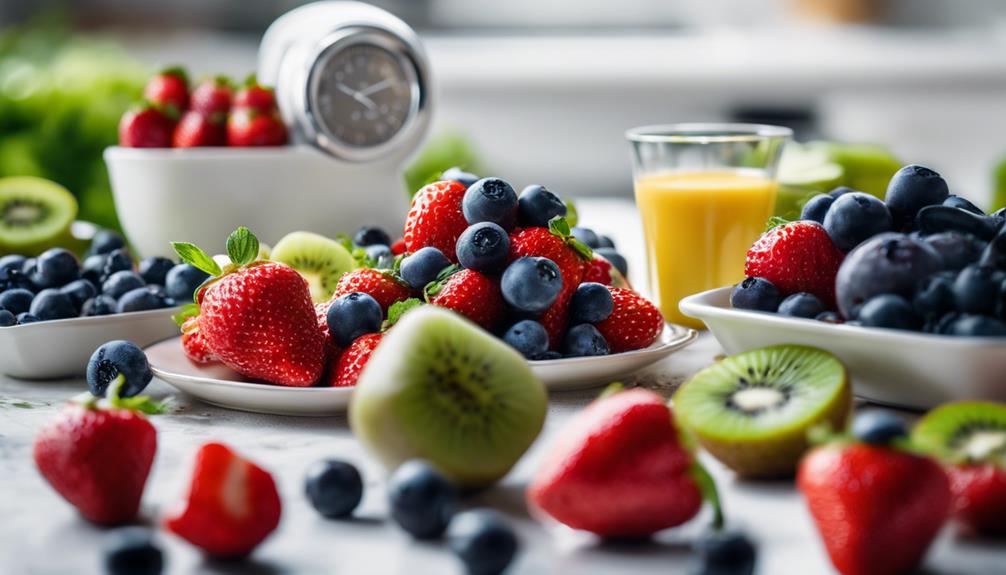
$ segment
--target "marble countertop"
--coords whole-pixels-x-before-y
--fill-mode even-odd
[[[222,440],[274,473],[284,504],[282,523],[250,559],[240,563],[207,562],[193,547],[165,533],[159,534],[167,559],[166,573],[320,574],[325,573],[381,574],[462,573],[459,564],[441,543],[415,543],[390,521],[383,488],[384,472],[353,438],[345,417],[305,418],[260,415],[215,408],[181,394],[156,379],[147,391],[157,397],[172,395],[179,408],[175,414],[155,418],[160,448],[146,490],[141,514],[145,522],[155,522],[163,509],[182,495],[189,476],[189,462],[198,446],[209,440]],[[31,457],[31,444],[38,429],[58,411],[66,399],[86,389],[82,380],[30,382],[0,377],[0,518],[0,572],[12,574],[100,574],[102,530],[89,525],[38,476]],[[708,510],[686,526],[660,533],[653,541],[644,543],[603,543],[588,535],[556,527],[544,527],[528,516],[523,492],[546,447],[567,419],[590,401],[600,390],[552,393],[546,427],[533,447],[499,486],[464,499],[465,506],[492,506],[507,514],[519,531],[523,549],[508,573],[523,574],[683,573],[690,559],[688,543],[708,522]],[[759,572],[763,575],[807,575],[833,572],[815,530],[792,481],[756,482],[738,480],[717,462],[702,455],[719,486],[729,524],[746,530],[759,544]],[[349,460],[361,468],[366,484],[364,499],[353,520],[329,521],[316,514],[303,496],[303,475],[309,464],[327,456]],[[929,574],[982,575],[1006,572],[1006,549],[1000,544],[966,539],[947,527],[933,548],[926,564]],[[688,376],[713,361],[722,351],[712,337],[704,333],[695,344],[625,380],[667,396]],[[630,204],[621,202],[583,202],[584,220],[632,225],[635,216]],[[614,234],[634,264],[643,254],[632,227],[595,226],[601,231]]]

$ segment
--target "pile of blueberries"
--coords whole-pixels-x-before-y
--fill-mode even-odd
[[[902,167],[889,182],[885,202],[867,194],[844,188],[812,197],[804,207],[800,219],[821,222],[835,246],[848,253],[837,274],[835,290],[838,310],[826,310],[821,302],[811,294],[794,294],[782,300],[771,283],[761,278],[749,278],[737,286],[732,301],[735,306],[839,323],[959,336],[1006,336],[1006,207],[988,215],[965,198],[950,193],[947,183],[937,172],[916,164]]]
[[[73,252],[60,248],[53,248],[34,258],[17,255],[8,255],[0,258],[0,328],[38,322],[161,309],[192,302],[194,292],[208,277],[207,273],[187,264],[176,264],[167,258],[153,257],[142,260],[136,268],[122,237],[109,229],[97,232],[82,264]]]

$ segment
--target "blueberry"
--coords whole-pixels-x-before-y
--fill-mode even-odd
[[[16,325],[17,319],[15,315],[8,310],[0,308],[0,327],[8,327]]]
[[[38,293],[32,301],[29,312],[36,316],[43,321],[59,320],[73,318],[78,316],[78,311],[69,296],[54,288],[49,288]]]
[[[433,247],[424,247],[402,259],[399,271],[401,277],[412,289],[419,290],[436,279],[439,273],[445,268],[452,264],[441,251]]]
[[[563,285],[563,278],[557,265],[549,259],[540,257],[521,257],[509,265],[504,272],[501,279],[501,289],[504,300],[515,309],[528,314],[540,314],[547,310],[556,300]]]
[[[394,265],[395,256],[389,246],[381,244],[374,244],[365,247],[365,251],[368,257],[374,261],[374,266],[378,269],[391,269]]]
[[[368,333],[376,333],[380,331],[383,317],[383,312],[379,303],[370,295],[360,292],[354,292],[336,298],[330,305],[327,315],[327,320],[332,337],[339,347],[346,348],[357,338]]]
[[[126,270],[122,270],[114,273],[106,279],[102,286],[102,293],[115,299],[119,299],[128,292],[142,287],[146,285],[141,276],[135,272]]]
[[[177,265],[170,270],[166,276],[165,287],[168,296],[181,304],[193,302],[196,289],[200,286],[209,278],[209,274],[190,265],[182,263]]]
[[[86,257],[82,265],[81,277],[97,285],[102,284],[101,280],[104,275],[104,270],[108,256],[107,254],[97,254]]]
[[[998,230],[1001,230],[1006,222],[1006,207],[997,210],[991,214],[989,214],[996,226]]]
[[[119,271],[133,271],[133,262],[129,253],[125,248],[114,250],[107,255],[102,272],[101,281],[103,284],[110,276]]]
[[[937,274],[924,279],[919,284],[912,298],[912,306],[918,314],[925,318],[932,319],[940,317],[946,313],[955,310],[953,281],[941,275]]]
[[[804,206],[801,213],[800,219],[815,221],[822,224],[829,209],[836,199],[830,195],[826,194],[817,194],[808,200]]]
[[[836,312],[832,311],[825,311],[818,314],[814,319],[826,323],[835,324],[839,324],[843,323],[841,318]]]
[[[828,195],[835,199],[839,198],[841,196],[849,193],[856,192],[856,190],[852,188],[845,186],[839,186],[828,192]]]
[[[518,201],[516,193],[510,184],[499,178],[484,178],[477,181],[468,188],[462,200],[462,208],[466,221],[470,224],[475,224],[483,222],[492,222],[507,230],[512,230],[517,222]]]
[[[23,312],[25,313],[18,314],[16,319],[17,321],[17,325],[24,325],[41,321],[38,317],[28,312]]]
[[[548,227],[548,222],[555,217],[560,216],[564,217],[567,213],[567,207],[557,196],[540,185],[532,185],[525,188],[521,193],[518,199],[518,222],[523,227]]]
[[[947,183],[938,173],[928,168],[917,165],[907,165],[898,170],[889,182],[885,198],[886,203],[894,220],[897,229],[903,229],[912,225],[916,216],[923,207],[942,204],[949,195]]]
[[[172,260],[162,257],[151,257],[145,259],[140,262],[138,270],[140,275],[148,285],[165,285],[167,273],[173,268],[175,264]]]
[[[7,279],[7,273],[11,270],[20,270],[26,260],[25,256],[13,254],[0,257],[0,279]]]
[[[568,357],[601,356],[610,354],[610,350],[607,341],[593,324],[580,324],[572,327],[567,331],[563,341],[563,353]]]
[[[608,261],[624,276],[628,277],[628,267],[627,260],[618,252],[612,248],[598,248],[595,252],[596,254],[601,256]]]
[[[118,301],[116,307],[116,313],[124,313],[154,310],[169,307],[166,296],[164,291],[155,286],[144,286],[132,290],[124,294]]]
[[[993,238],[996,234],[996,224],[993,218],[989,216],[979,215],[963,209],[939,205],[925,207],[917,214],[917,223],[919,231],[924,235],[928,235],[950,231],[970,234],[987,241]]]
[[[467,573],[474,575],[498,575],[506,570],[518,551],[519,542],[514,531],[507,521],[496,511],[489,509],[473,509],[458,514],[450,523],[446,535],[448,546],[464,565]]]
[[[754,543],[742,533],[736,532],[713,532],[701,538],[694,544],[697,560],[697,566],[692,572],[698,575],[750,575],[754,572],[757,560],[757,549]]]
[[[337,518],[349,516],[360,503],[363,493],[363,484],[361,476],[357,468],[353,465],[343,461],[330,459],[315,462],[308,469],[305,482],[305,493],[312,506],[322,515],[329,518]]]
[[[897,439],[906,437],[908,433],[906,424],[902,418],[887,411],[878,409],[868,409],[856,415],[852,424],[851,433],[857,440],[874,445],[887,445]]]
[[[99,295],[83,303],[81,316],[88,317],[111,315],[117,313],[117,304],[116,300],[106,295]]]
[[[954,302],[956,310],[962,313],[993,316],[996,312],[997,302],[1002,275],[994,268],[976,265],[970,265],[962,270],[953,284]]]
[[[574,237],[593,249],[600,247],[598,235],[591,229],[577,226],[571,229],[571,233]]]
[[[731,294],[730,302],[733,308],[767,312],[775,312],[778,308],[782,298],[780,292],[769,280],[758,277],[748,277],[735,286]]]
[[[0,307],[8,310],[17,315],[28,311],[35,296],[34,292],[21,288],[15,288],[0,293]]]
[[[779,314],[788,316],[811,319],[815,319],[817,315],[826,310],[824,304],[815,295],[805,292],[800,292],[791,295],[782,300],[777,310]]]
[[[997,319],[985,316],[971,315],[956,315],[949,318],[947,322],[941,326],[940,333],[956,336],[971,337],[1001,337],[1006,336],[1006,324]]]
[[[441,179],[445,181],[457,181],[467,188],[474,184],[479,178],[477,175],[463,171],[461,167],[456,166],[447,169],[441,174]]]
[[[526,358],[531,359],[538,358],[548,350],[549,342],[549,337],[546,330],[539,322],[532,320],[523,320],[516,323],[505,332],[503,338],[506,343],[513,347]]]
[[[598,234],[598,248],[608,248],[615,249],[616,247],[614,242],[608,235]]]
[[[501,226],[491,222],[481,222],[469,226],[459,237],[456,244],[456,254],[460,265],[465,268],[485,273],[496,273],[505,265],[509,255],[510,244],[508,234]]]
[[[456,511],[458,496],[456,488],[441,474],[425,461],[411,460],[402,464],[391,476],[388,483],[388,495],[392,518],[403,529],[418,539],[430,539],[438,537],[444,532]]]
[[[555,360],[563,358],[562,354],[556,351],[548,350],[530,359],[541,361],[548,361]]]
[[[84,302],[94,297],[97,293],[97,288],[89,281],[85,279],[79,279],[67,284],[59,290],[69,296],[74,305],[78,310],[82,308]]]
[[[942,203],[943,206],[953,207],[962,209],[978,215],[984,216],[985,212],[979,208],[974,204],[965,198],[951,194]]]
[[[21,271],[25,276],[30,277],[34,275],[37,269],[37,259],[33,257],[24,260],[21,267]]]
[[[60,287],[80,277],[80,264],[76,256],[68,250],[60,248],[54,248],[44,252],[37,258],[35,271],[31,278],[34,283],[43,288]]]
[[[104,554],[104,570],[109,575],[158,575],[162,572],[164,564],[163,552],[154,541],[149,530],[142,527],[123,527],[107,533]]]
[[[374,245],[383,245],[390,246],[392,242],[390,235],[382,228],[377,226],[362,226],[355,234],[353,238],[353,243],[358,246],[363,247]]]
[[[103,229],[96,232],[92,240],[91,245],[88,250],[88,255],[104,254],[108,254],[115,250],[120,249],[125,247],[125,239],[119,234],[111,230]]]
[[[123,377],[123,383],[119,390],[119,396],[124,398],[136,396],[146,388],[153,376],[146,356],[142,350],[132,342],[121,340],[113,340],[102,345],[93,353],[87,365],[86,376],[88,387],[92,395],[100,397],[105,395],[111,383],[118,377]]]
[[[974,263],[978,260],[987,244],[983,241],[971,235],[951,231],[925,236],[923,240],[942,256],[945,270],[959,271],[969,264]]]
[[[846,193],[834,201],[824,218],[823,225],[833,243],[842,251],[849,251],[864,241],[878,234],[892,230],[892,217],[884,203],[874,196],[860,192]]]
[[[570,321],[574,323],[598,323],[608,318],[613,310],[613,299],[607,287],[599,283],[591,282],[580,283],[572,296],[569,309]]]
[[[923,319],[906,299],[894,294],[882,294],[869,299],[859,310],[858,319],[863,326],[916,331],[921,329],[923,325]]]

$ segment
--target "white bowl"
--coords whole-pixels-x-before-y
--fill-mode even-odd
[[[179,329],[171,316],[179,312],[179,307],[159,310],[41,322],[18,326],[0,328],[0,373],[16,378],[29,379],[53,379],[79,376],[85,373],[87,362],[98,347],[111,340],[128,340],[142,348],[154,342],[178,335]]]
[[[783,343],[802,344],[828,350],[844,362],[852,374],[855,395],[870,401],[914,409],[928,409],[947,401],[970,399],[1006,400],[1006,338],[964,338],[834,324],[773,314],[733,309],[728,301],[733,287],[723,287],[687,297],[680,302],[682,313],[703,320],[726,352],[732,354],[756,348]]]
[[[409,203],[397,158],[357,165],[342,162],[306,145],[265,148],[225,148],[147,149],[111,147],[104,152],[119,218],[133,245],[143,257],[155,255],[173,256],[170,241],[191,241],[211,253],[222,253],[227,235],[241,224],[250,228],[262,241],[271,245],[292,230],[307,230],[331,236],[339,232],[352,233],[363,224],[379,225],[391,231],[401,229]]]

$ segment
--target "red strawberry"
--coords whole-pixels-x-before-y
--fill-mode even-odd
[[[659,309],[648,300],[633,290],[608,286],[614,302],[612,314],[605,320],[595,325],[605,338],[612,353],[619,353],[648,347],[656,341],[664,327],[664,319]]]
[[[504,309],[504,304],[500,290],[498,280],[469,269],[462,269],[441,281],[435,282],[427,287],[426,298],[429,303],[449,309],[466,317],[486,329],[490,329],[501,319]]]
[[[332,387],[351,387],[355,386],[360,374],[369,360],[372,353],[382,339],[383,335],[379,333],[370,333],[357,338],[338,358],[329,376],[328,385]]]
[[[404,239],[399,239],[394,242],[390,247],[393,254],[397,256],[406,253],[406,247]]]
[[[428,246],[436,247],[453,262],[457,263],[456,250],[457,238],[469,226],[462,212],[461,202],[467,188],[457,181],[441,181],[429,184],[418,191],[413,198],[411,208],[407,216],[404,231],[404,239],[406,251],[411,253]]]
[[[175,121],[155,106],[146,105],[141,107],[129,110],[122,117],[119,124],[119,142],[121,146],[140,148],[166,148],[171,147]]]
[[[222,146],[227,144],[227,136],[226,125],[222,122],[214,122],[201,113],[190,110],[184,114],[175,128],[173,135],[173,147],[180,148]]]
[[[187,72],[179,67],[173,67],[164,70],[150,79],[144,88],[143,95],[145,100],[165,109],[170,107],[175,114],[180,114],[189,108],[189,89]]]
[[[198,363],[208,363],[217,361],[210,350],[205,338],[199,328],[199,316],[194,316],[185,320],[181,327],[182,333],[181,340],[186,356],[192,361]]]
[[[590,282],[594,282],[612,286],[631,289],[631,285],[618,269],[613,266],[608,260],[595,252],[591,261],[588,263],[583,277],[581,283]]]
[[[233,97],[231,82],[225,77],[220,76],[201,82],[192,92],[190,102],[190,109],[201,114],[214,121],[222,124],[226,122],[226,118],[230,111]]]
[[[708,478],[680,437],[671,410],[661,397],[650,391],[635,389],[600,398],[578,414],[561,431],[557,442],[546,451],[544,461],[528,488],[528,501],[534,506],[569,527],[586,530],[605,537],[639,537],[682,524],[697,515],[704,498],[696,477]]]
[[[247,377],[285,386],[306,387],[318,382],[325,365],[325,339],[318,322],[306,280],[292,268],[280,263],[256,261],[259,247],[257,238],[245,228],[240,228],[227,239],[228,253],[233,263],[224,274],[207,254],[192,244],[174,243],[174,247],[183,260],[217,277],[197,293],[200,310],[199,326],[212,353],[225,365]]]
[[[953,511],[956,518],[975,533],[991,536],[1006,536],[1006,470],[999,466],[991,463],[983,464],[956,464],[946,468],[954,496]]]
[[[334,292],[333,298],[355,292],[362,292],[370,295],[380,304],[386,315],[392,304],[399,301],[403,301],[411,296],[411,289],[388,272],[368,268],[361,268],[345,273],[340,279]]]
[[[287,129],[279,117],[275,112],[261,112],[257,110],[246,108],[233,110],[227,121],[227,145],[233,147],[281,146],[287,144]]]
[[[745,275],[749,277],[761,277],[771,282],[785,295],[800,292],[810,292],[831,308],[835,305],[835,278],[845,255],[832,242],[824,228],[817,222],[802,220],[775,227],[761,236],[746,253]]]
[[[326,357],[333,358],[338,349],[331,337],[330,330],[327,319],[327,314],[331,303],[329,302],[315,304],[315,308],[317,323],[325,341],[326,351]]]
[[[99,525],[117,525],[130,522],[136,518],[147,477],[155,456],[157,442],[155,429],[143,415],[129,409],[97,407],[70,403],[38,432],[34,445],[34,460],[41,474],[60,495],[77,508],[86,519]]]
[[[234,558],[246,556],[277,527],[281,514],[281,501],[272,476],[266,471],[235,453],[225,445],[218,443],[209,443],[202,446],[196,456],[195,467],[186,500],[164,519],[164,527],[215,557]]]
[[[951,503],[950,487],[946,475],[935,461],[889,447],[858,444],[832,444],[814,448],[800,463],[797,480],[833,564],[842,575],[891,575],[909,572],[921,562],[930,544],[948,517]]]
[[[265,113],[271,112],[277,109],[274,91],[272,88],[263,86],[259,84],[253,75],[246,80],[245,85],[241,87],[233,97],[233,108],[237,109],[241,108],[254,110]]]

